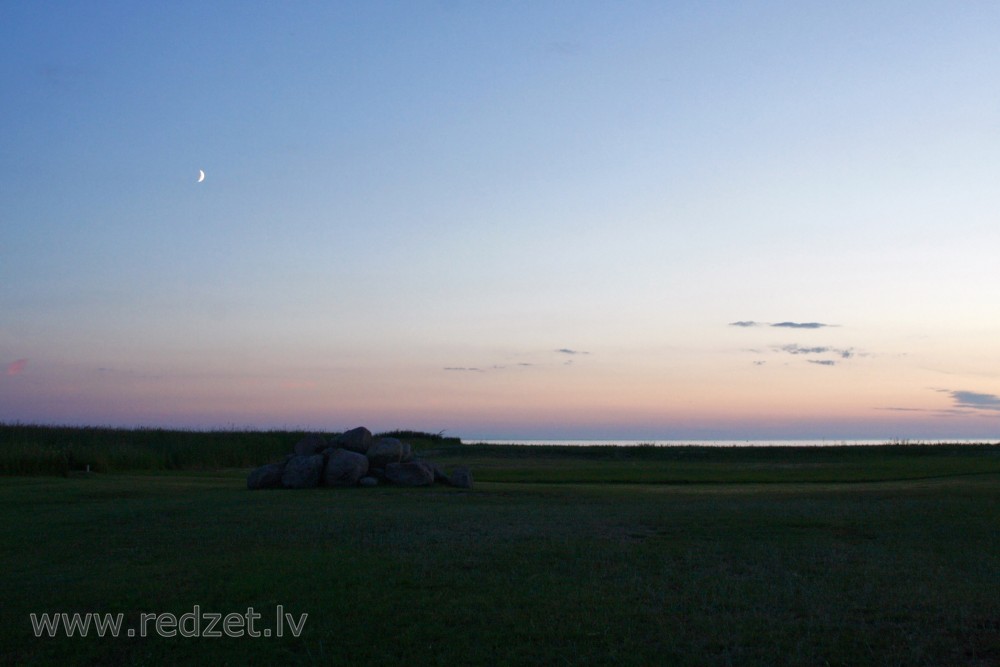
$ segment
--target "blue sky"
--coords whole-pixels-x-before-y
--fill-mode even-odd
[[[454,3],[0,2],[0,372],[0,420],[134,425],[422,428],[486,437],[996,437],[1000,424],[1000,320],[996,306],[1000,153],[1000,48],[995,37],[1000,8],[992,3],[901,2],[603,3],[479,3]]]

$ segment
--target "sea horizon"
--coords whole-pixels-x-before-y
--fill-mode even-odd
[[[598,439],[576,438],[563,439],[485,438],[471,438],[461,437],[462,444],[520,445],[541,446],[659,446],[663,447],[698,446],[727,447],[802,447],[847,446],[916,445],[974,445],[999,443],[1000,439],[938,438],[915,439],[905,438],[873,438],[783,439],[778,438],[764,439]]]

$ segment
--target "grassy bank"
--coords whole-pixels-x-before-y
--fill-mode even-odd
[[[142,428],[136,429],[46,426],[0,423],[0,475],[63,475],[88,469],[99,473],[116,472],[215,469],[254,466],[278,459],[289,452],[294,445],[306,433],[301,431],[257,431],[243,430],[197,431]],[[421,446],[456,442],[438,435],[407,431],[395,431],[382,434],[404,437]]]
[[[486,481],[566,483],[644,483],[829,482],[919,478],[970,473],[1000,472],[1000,444],[964,445],[906,445],[809,447],[599,446],[532,446],[464,444],[457,438],[417,431],[398,430],[375,435],[398,437],[412,443],[418,452],[447,464],[453,462],[474,466],[478,477]],[[204,470],[250,467],[281,459],[306,432],[300,431],[256,431],[242,430],[202,431],[43,426],[0,423],[0,475],[64,475],[89,469],[99,473]]]
[[[725,447],[671,446],[588,447],[483,445],[468,445],[437,447],[426,452],[446,465],[453,459],[475,468],[478,478],[501,482],[636,484],[719,484],[812,482],[849,483],[869,481],[911,480],[970,474],[1000,473],[1000,444],[976,445],[895,445],[807,447]]]
[[[477,483],[471,492],[443,487],[246,492],[244,470],[169,470],[151,473],[7,477],[0,486],[0,601],[0,664],[271,664],[400,665],[996,665],[1000,656],[1000,447],[751,451],[702,449],[576,451],[458,446],[439,441],[424,451],[445,465],[472,465]],[[261,613],[257,629],[274,629],[277,606],[294,615],[309,614],[300,637],[218,638],[34,637],[29,614],[45,612],[122,613],[125,627],[138,627],[141,612],[187,614],[197,605],[206,612]],[[657,481],[634,479],[645,468]]]

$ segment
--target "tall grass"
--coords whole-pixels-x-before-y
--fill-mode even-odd
[[[191,469],[212,469],[258,465],[275,459],[290,451],[294,443],[305,433],[284,431],[211,431],[205,432],[146,428],[132,429],[26,425],[0,423],[0,475],[65,475],[75,471],[89,470],[97,472],[146,471]]]
[[[306,431],[280,431],[226,430],[202,431],[149,428],[130,429],[105,427],[43,426],[0,423],[0,475],[67,475],[75,471],[114,472],[234,468],[255,466],[274,461],[289,453]],[[375,435],[396,437],[408,441],[417,449],[434,446],[460,444],[460,439],[410,430],[395,430]],[[337,433],[323,433],[331,439]]]
[[[579,482],[599,481],[662,482],[765,481],[789,479],[788,465],[797,469],[791,477],[798,481],[830,481],[883,479],[896,473],[910,479],[937,475],[1000,471],[1000,445],[934,445],[890,444],[879,446],[776,447],[634,446],[545,446],[462,444],[460,438],[411,430],[393,430],[374,435],[400,438],[436,459],[475,466],[478,478],[488,481]],[[212,431],[28,425],[0,423],[0,475],[68,475],[75,471],[120,472],[244,468],[282,459],[306,433],[302,431],[216,430]],[[734,478],[734,470],[740,471],[740,479]],[[324,433],[329,439],[337,434]]]

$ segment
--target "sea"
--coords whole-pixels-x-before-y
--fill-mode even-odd
[[[739,447],[805,447],[850,446],[905,445],[929,445],[946,444],[950,445],[998,443],[1000,439],[938,439],[920,440],[898,439],[862,439],[766,440],[613,440],[567,439],[550,440],[469,438],[463,437],[461,441],[465,444],[543,445],[550,446],[664,446]]]

